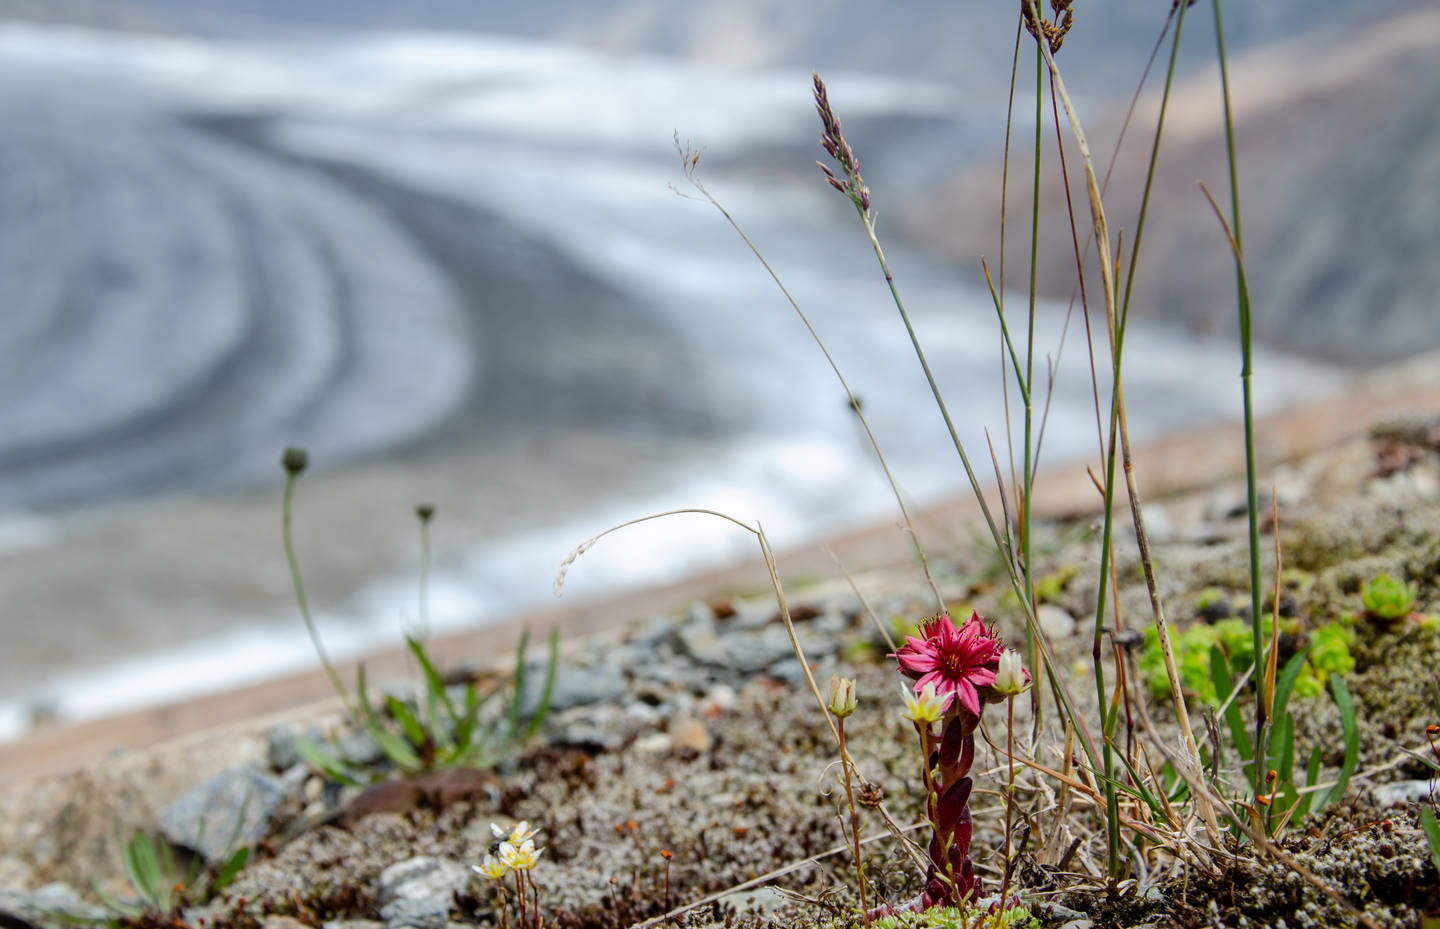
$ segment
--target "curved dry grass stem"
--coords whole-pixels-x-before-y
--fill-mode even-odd
[[[688,514],[712,516],[726,521],[754,535],[758,542],[776,596],[780,614],[792,647],[810,690],[838,748],[844,751],[843,740],[811,671],[808,660],[798,639],[778,571],[776,558],[763,528],[757,521],[753,526],[728,514],[707,507],[677,508],[630,519],[610,527],[587,539],[571,551],[559,566],[554,583],[554,591],[557,598],[561,593],[569,567],[600,540],[617,531],[642,523],[671,516]],[[904,837],[904,829],[897,824],[881,802],[873,807],[892,834],[904,840],[902,845],[922,871],[929,865],[928,860],[915,844]],[[863,785],[872,784],[851,760],[851,769]]]
[[[1202,764],[1180,684],[1180,677],[1156,581],[1130,452],[1122,382],[1118,368],[1114,373],[1115,411],[1118,420],[1127,489],[1159,643],[1172,690],[1174,708],[1186,752],[1182,767],[1192,777],[1201,780]],[[1050,73],[1054,90],[1060,99],[1083,161],[1103,293],[1113,350],[1117,347],[1119,331],[1116,310],[1116,292],[1105,213],[1087,139],[1048,45],[1040,41],[1038,46]],[[1198,812],[1209,831],[1211,842],[1220,842],[1222,835],[1212,802],[1206,793],[1193,792]],[[1040,19],[1033,0],[1022,0],[1023,14],[1039,29]]]
[[[861,424],[899,508],[904,525],[910,537],[927,583],[935,597],[939,611],[945,612],[947,608],[930,568],[928,558],[920,543],[902,494],[858,400],[824,342],[796,300],[752,240],[725,207],[712,195],[695,174],[700,154],[680,144],[677,132],[674,144],[681,155],[683,168],[686,178],[708,203],[718,210],[764,268],[803,324],[830,366],[846,395],[852,410]]]

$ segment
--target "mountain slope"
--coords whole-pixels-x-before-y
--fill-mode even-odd
[[[1440,116],[1433,103],[1440,95],[1440,10],[1416,2],[1409,9],[1349,31],[1334,30],[1256,51],[1232,62],[1247,274],[1255,304],[1255,334],[1261,340],[1348,364],[1371,365],[1409,355],[1440,343],[1440,262],[1433,261],[1440,230]],[[1195,185],[1202,178],[1221,202],[1229,203],[1217,75],[1212,67],[1183,83],[1172,102],[1131,310],[1179,321],[1198,332],[1235,330],[1233,263],[1217,221]],[[903,212],[906,233],[977,269],[982,253],[997,267],[1000,166],[998,160],[958,175],[937,198],[910,204]],[[1157,102],[1153,97],[1140,107],[1106,199],[1112,235],[1123,227],[1126,253],[1130,252]],[[1071,294],[1074,262],[1068,226],[1057,220],[1041,230],[1040,290],[1062,300]],[[1028,242],[1030,158],[1020,157],[1011,164],[1010,237],[1011,278],[1026,259],[1021,243]],[[1086,126],[1101,172],[1118,135],[1121,113],[1111,108]],[[1052,143],[1043,157],[1042,215],[1064,216],[1064,197]],[[1082,232],[1090,227],[1081,174],[1067,130],[1073,204]]]

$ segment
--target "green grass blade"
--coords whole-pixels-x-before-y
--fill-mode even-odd
[[[361,786],[362,782],[340,759],[330,756],[313,743],[303,737],[297,737],[295,741],[296,751],[300,758],[327,778],[345,786]]]
[[[1345,756],[1336,784],[1314,808],[1317,813],[1332,803],[1342,798],[1358,761],[1358,730],[1355,720],[1355,711],[1352,698],[1346,686],[1340,676],[1332,673],[1330,679],[1331,690],[1339,709],[1344,732]]]
[[[1432,858],[1438,872],[1440,872],[1440,826],[1437,822],[1434,812],[1427,806],[1422,808],[1420,816],[1420,824],[1427,837],[1428,843]]]
[[[385,755],[395,766],[403,771],[416,771],[424,767],[420,758],[405,740],[385,728],[375,712],[368,695],[364,668],[362,664],[357,671],[357,685],[358,699],[366,724],[367,730]]]
[[[248,862],[249,848],[242,847],[235,850],[220,867],[211,886],[212,894],[222,891],[231,884]]]
[[[124,854],[124,865],[131,884],[144,901],[156,909],[165,909],[166,897],[165,882],[152,838],[144,832],[137,832],[126,846]]]
[[[1228,702],[1224,716],[1237,751],[1241,758],[1243,767],[1247,769],[1252,765],[1255,754],[1253,744],[1233,695],[1233,685],[1229,670],[1228,660],[1218,645],[1212,645],[1210,653],[1210,673],[1218,698],[1224,702]]]
[[[103,907],[120,916],[133,918],[142,915],[144,911],[143,907],[140,907],[112,896],[100,888],[95,879],[90,878],[90,888]],[[79,922],[69,917],[65,917],[66,922]]]
[[[536,733],[547,717],[553,693],[558,667],[558,660],[559,638],[558,629],[552,629],[545,681],[535,713],[529,722],[524,734],[524,738],[528,739]]]
[[[1285,712],[1294,686],[1305,665],[1311,647],[1308,643],[1305,648],[1291,658],[1286,664],[1277,679],[1272,711],[1272,716],[1277,719]]]
[[[1313,788],[1317,782],[1321,766],[1322,754],[1320,746],[1314,746],[1307,762],[1305,788]],[[1295,813],[1296,820],[1308,815],[1316,796],[1316,791],[1312,789],[1300,794]]]
[[[429,658],[421,641],[412,637],[406,637],[407,645],[421,668],[426,681],[427,694],[430,699],[436,700],[443,706],[453,725],[458,719],[455,708],[447,693],[443,678]]]
[[[525,656],[528,644],[529,632],[527,628],[522,630],[517,650],[516,666],[512,681],[512,695],[507,714],[507,726],[503,741],[510,742],[515,739],[519,731],[521,707],[525,677]]]
[[[1290,785],[1293,781],[1294,741],[1294,727],[1293,718],[1287,711],[1277,719],[1271,731],[1269,751],[1271,767],[1276,770],[1280,785]]]
[[[386,698],[386,706],[389,713],[400,725],[406,736],[416,746],[424,746],[429,738],[426,730],[407,706],[397,697],[389,694]]]

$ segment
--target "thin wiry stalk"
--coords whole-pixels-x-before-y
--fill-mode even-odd
[[[762,253],[724,206],[712,195],[695,174],[699,158],[699,153],[680,148],[677,134],[676,146],[681,152],[684,172],[687,179],[703,198],[718,210],[764,268],[802,322],[827,361],[848,398],[851,407],[860,422],[895,499],[927,583],[931,589],[941,613],[946,610],[946,604],[930,569],[928,558],[921,545],[903,497],[858,400],[831,354],[806,315]]]
[[[1004,540],[939,388],[899,292],[874,228],[874,218],[870,209],[869,192],[859,175],[854,155],[840,136],[838,120],[830,108],[823,83],[817,74],[815,78],[817,103],[826,131],[824,142],[843,172],[845,180],[841,181],[822,162],[821,166],[830,185],[845,194],[857,211],[887,284],[893,302],[896,307],[971,487],[996,549],[1004,552]],[[1087,756],[1094,767],[1099,768],[1100,755],[1082,717],[1076,711],[1067,686],[1054,668],[1053,657],[1039,629],[1032,603],[1027,600],[1024,584],[1015,566],[1009,559],[1004,559],[1007,573],[1025,614],[1028,632],[1033,635],[1043,657],[1048,681],[1059,697],[1065,712],[1076,723]]]
[[[713,516],[735,525],[756,537],[777,601],[779,612],[790,642],[810,690],[837,746],[843,750],[843,744],[835,719],[831,714],[810,669],[809,662],[799,642],[780,577],[776,558],[767,536],[758,521],[752,526],[728,514],[710,508],[674,508],[673,509],[631,519],[612,526],[580,543],[568,554],[559,567],[553,585],[555,596],[560,596],[569,569],[577,559],[605,537],[628,527],[671,516],[686,514]],[[892,834],[899,838],[904,849],[923,872],[929,866],[929,860],[914,843],[905,837],[903,828],[897,824],[882,802],[873,807]],[[869,783],[852,760],[851,769],[863,785]]]
[[[293,494],[298,473],[288,470],[282,498],[282,542],[299,611],[313,646],[332,687],[341,699],[347,713],[353,717],[357,715],[348,691],[327,654],[310,610],[304,588],[297,557],[294,549],[291,530]]]
[[[1112,440],[1107,468],[1107,497],[1106,522],[1110,522],[1114,484],[1114,439],[1116,426],[1125,452],[1125,470],[1133,520],[1158,634],[1176,698],[1176,710],[1192,771],[1198,773],[1201,767],[1198,746],[1190,726],[1174,665],[1173,647],[1169,647],[1169,634],[1157,588],[1130,455],[1120,368],[1123,327],[1123,317],[1117,320],[1115,282],[1111,265],[1107,224],[1087,140],[1067,93],[1057,65],[1046,43],[1038,42],[1038,47],[1049,69],[1052,82],[1064,108],[1084,164],[1097,248],[1114,361],[1112,400]],[[1221,833],[1208,799],[1197,795],[1197,810],[1215,838]],[[1043,34],[1034,0],[1022,0],[1022,8],[1037,33]],[[1107,538],[1102,544],[1102,559],[1108,555]],[[1136,248],[1131,254],[1133,275]]]
[[[999,293],[997,297],[995,285],[991,285],[991,294],[1001,321],[1002,341],[1014,361],[1015,355],[1004,320],[1004,294],[1005,276],[1009,157],[1022,25],[1017,22],[1012,58],[1012,67],[1007,104],[1007,114],[1002,161],[1002,181],[999,229],[1000,244],[999,279]],[[1002,398],[1007,438],[1013,435],[1010,414],[1008,379],[1004,374],[1003,353],[1002,349]],[[1015,470],[1013,441],[1006,443],[1011,474],[1011,487],[1019,486]],[[1022,390],[1026,389],[1016,361],[1016,376]],[[1032,709],[1038,710],[1037,694],[1032,693]],[[987,284],[990,274],[986,269]],[[985,263],[982,256],[982,269]]]
[[[1096,686],[1097,706],[1101,714],[1102,745],[1107,829],[1107,873],[1112,882],[1119,878],[1120,820],[1112,744],[1113,719],[1106,709],[1107,704],[1104,666],[1102,658],[1101,637],[1104,598],[1102,593],[1096,616],[1096,631],[1092,648],[1092,666]],[[1077,280],[1084,317],[1089,318],[1088,296],[1084,281],[1084,272],[1068,178],[1068,168],[1064,156],[1063,134],[1060,125],[1055,82],[1051,81],[1052,116],[1055,125],[1068,220],[1072,236],[1072,247],[1076,265]],[[1107,522],[1112,509],[1112,499],[1106,499]],[[1037,63],[1042,60],[1037,47]],[[1109,540],[1105,539],[1101,544],[1108,544]]]
[[[1236,265],[1236,280],[1242,356],[1242,385],[1246,459],[1247,503],[1250,555],[1251,613],[1254,653],[1260,661],[1262,634],[1260,572],[1261,574],[1254,420],[1251,381],[1252,363],[1251,310],[1249,292],[1243,272],[1243,242],[1241,226],[1240,198],[1231,101],[1223,24],[1219,2],[1214,0],[1215,31],[1222,91],[1227,163],[1231,192],[1232,217],[1230,234]],[[1265,745],[1265,731],[1271,714],[1260,687],[1256,687],[1255,746]],[[1263,788],[1264,767],[1257,761],[1253,764],[1255,797]]]
[[[1030,500],[1033,484],[1033,407],[1031,397],[1034,381],[1035,332],[1037,290],[1039,218],[1043,119],[1043,60],[1037,52],[1035,79],[1036,83],[1035,128],[1033,147],[1032,202],[1026,360],[1022,484],[1017,488],[1023,495],[1019,501],[1020,539],[1026,585],[1026,596],[1034,610],[1034,583],[1032,525]]]

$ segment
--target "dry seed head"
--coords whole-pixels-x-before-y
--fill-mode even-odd
[[[1062,45],[1065,36],[1073,24],[1072,0],[1049,0],[1054,18],[1054,22],[1046,22],[1040,15],[1037,4],[1036,15],[1052,55],[1058,52]],[[1025,15],[1024,5],[1033,0],[1022,0],[1022,19],[1027,31],[1034,38],[1035,28],[1029,16]],[[1188,0],[1192,5],[1196,0]],[[1177,6],[1179,0],[1175,0]]]
[[[860,173],[858,159],[844,138],[840,123],[828,99],[828,93],[824,82],[816,72],[812,72],[816,108],[822,122],[821,146],[840,167],[845,179],[838,178],[825,163],[817,162],[825,176],[829,185],[852,199],[860,210],[868,213],[870,207],[869,192]]]

